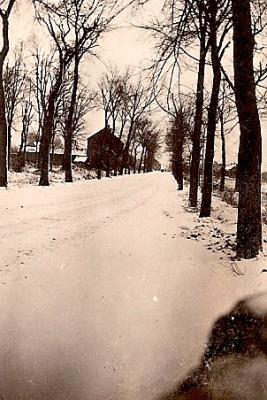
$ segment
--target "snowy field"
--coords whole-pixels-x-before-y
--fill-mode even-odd
[[[1,223],[0,228],[0,317],[1,334],[0,339],[0,392],[6,399],[23,400],[62,400],[153,400],[183,377],[200,357],[211,325],[218,316],[230,308],[238,298],[267,289],[267,273],[262,272],[267,266],[266,252],[254,260],[236,262],[232,261],[236,214],[236,210],[215,198],[213,204],[213,215],[211,219],[199,220],[196,214],[187,209],[187,194],[178,192],[173,178],[167,173],[152,173],[144,175],[126,176],[109,179],[84,181],[47,187],[29,186],[20,188],[12,184],[9,190],[0,190]],[[265,247],[267,235],[264,230]]]

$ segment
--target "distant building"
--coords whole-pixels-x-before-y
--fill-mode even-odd
[[[117,137],[113,133],[109,126],[101,130],[88,138],[87,141],[87,163],[90,168],[94,168],[104,170],[110,169],[114,169],[118,159],[121,155],[123,150],[123,142]]]
[[[39,154],[39,146],[37,147],[27,145],[26,148],[25,152],[23,152],[25,159],[26,164],[35,165],[36,165],[38,160]],[[50,155],[50,159],[53,163],[54,166],[61,166],[63,162],[64,154],[64,150],[65,149],[61,148],[59,149],[55,149],[53,153],[51,149]],[[86,166],[87,158],[87,156],[85,152],[72,151],[72,162],[77,165],[82,167]],[[12,152],[11,155],[11,166],[13,169],[16,165],[18,157],[19,152]]]
[[[83,154],[72,154],[72,160],[74,164],[81,165],[86,164],[87,160],[87,155]]]

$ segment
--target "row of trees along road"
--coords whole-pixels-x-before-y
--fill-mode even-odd
[[[266,2],[261,0],[173,0],[164,2],[163,18],[153,20],[149,25],[142,28],[149,30],[157,41],[156,54],[152,67],[154,89],[158,103],[168,114],[172,113],[171,128],[168,133],[167,142],[173,160],[173,171],[180,189],[182,188],[182,173],[185,155],[181,149],[186,147],[184,141],[187,136],[190,140],[190,178],[189,205],[193,208],[197,207],[200,170],[201,152],[205,140],[204,171],[200,209],[200,217],[210,217],[211,209],[216,130],[219,121],[222,141],[222,151],[223,155],[221,189],[224,190],[224,179],[226,160],[225,132],[231,131],[238,122],[240,129],[240,137],[237,172],[237,184],[239,195],[236,248],[236,257],[245,258],[255,257],[262,247],[261,204],[261,126],[259,117],[260,101],[264,98],[265,92],[264,80],[266,77],[267,69],[262,60],[264,58],[262,40],[266,26]],[[187,121],[192,121],[192,100],[186,102],[185,97],[193,94],[191,89],[183,85],[181,78],[190,70],[189,78],[197,83],[194,92],[194,123],[189,127]],[[192,78],[193,72],[197,72],[196,77]],[[233,126],[229,130],[229,122]]]
[[[47,52],[35,45],[31,59],[34,65],[26,66],[23,51],[23,45],[17,50],[14,63],[5,63],[9,50],[9,23],[11,12],[21,5],[17,0],[2,0],[0,4],[0,14],[2,26],[2,47],[0,51],[0,186],[7,187],[7,168],[10,164],[10,157],[12,138],[12,131],[15,115],[19,112],[22,123],[20,153],[18,169],[23,167],[25,156],[25,149],[29,134],[29,127],[33,120],[37,118],[36,148],[40,141],[39,164],[41,172],[39,185],[49,185],[49,168],[50,150],[53,146],[57,132],[61,130],[64,143],[64,159],[65,179],[68,183],[72,181],[72,149],[76,134],[81,131],[85,114],[93,107],[94,94],[89,92],[82,82],[80,76],[81,64],[89,58],[95,56],[99,40],[111,27],[112,22],[126,9],[135,7],[145,3],[145,1],[127,0],[98,0],[92,2],[88,0],[28,0],[29,6],[33,4],[35,12],[35,17],[42,28],[50,46]],[[131,136],[126,144],[129,151],[131,140]],[[128,153],[125,149],[125,159]],[[136,116],[131,119],[135,122]]]
[[[50,149],[54,148],[59,131],[64,141],[64,157],[65,181],[72,182],[72,150],[76,135],[83,130],[85,114],[94,107],[103,110],[105,127],[110,126],[112,133],[125,142],[115,169],[115,174],[129,170],[133,159],[135,171],[149,170],[159,145],[159,131],[150,118],[155,102],[166,114],[170,123],[167,140],[173,163],[173,172],[182,190],[184,159],[188,159],[190,174],[189,204],[193,208],[197,207],[201,154],[205,148],[203,167],[204,175],[200,213],[200,217],[209,217],[211,210],[214,151],[216,129],[219,121],[223,154],[221,187],[223,190],[226,159],[225,132],[231,131],[237,119],[240,127],[240,141],[237,172],[237,186],[239,193],[237,236],[237,256],[249,258],[257,255],[262,246],[261,221],[261,129],[258,110],[265,98],[264,80],[267,76],[267,69],[262,61],[263,37],[266,25],[265,20],[267,6],[265,0],[164,0],[162,18],[153,20],[145,29],[152,31],[157,44],[155,58],[149,72],[153,82],[134,76],[128,69],[124,74],[114,70],[108,71],[100,80],[98,93],[92,93],[81,83],[80,72],[82,63],[89,58],[95,56],[99,40],[110,27],[112,22],[127,8],[145,3],[149,0],[97,0],[93,2],[86,0],[28,0],[34,7],[36,19],[46,34],[50,45],[48,54],[35,44],[31,58],[33,62],[30,68],[26,67],[22,44],[17,50],[13,63],[5,63],[9,48],[9,21],[12,10],[20,3],[15,0],[2,0],[0,4],[0,14],[2,25],[2,46],[0,50],[0,186],[7,186],[7,161],[10,157],[12,133],[14,118],[19,107],[22,125],[20,152],[18,169],[22,168],[25,161],[25,150],[29,135],[29,125],[37,118],[36,150],[40,142],[39,161],[40,185],[49,185]],[[195,90],[186,87],[181,80],[185,70],[195,72]],[[110,175],[110,169],[108,164],[105,172]]]
[[[118,69],[114,67],[102,75],[98,85],[99,89],[96,99],[96,105],[104,114],[104,121],[105,127],[110,126],[112,133],[125,143],[121,153],[117,154],[116,163],[114,174],[119,173],[121,176],[126,168],[130,173],[130,163],[134,172],[147,172],[151,171],[154,165],[155,158],[160,146],[160,132],[157,126],[150,117],[154,100],[154,97],[150,81],[146,79],[143,73],[136,74],[128,68],[124,73],[120,73]],[[109,166],[107,164],[106,175],[109,176]]]

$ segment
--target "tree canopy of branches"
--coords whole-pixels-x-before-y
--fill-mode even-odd
[[[178,190],[183,190],[184,168],[185,159],[184,156],[184,149],[185,141],[191,141],[192,135],[192,127],[191,129],[193,108],[191,99],[187,96],[183,97],[181,96],[180,102],[175,109],[175,114],[171,117],[170,124],[171,125],[167,133],[166,140],[167,150],[171,156],[172,168],[172,172],[177,182],[178,186]]]
[[[79,141],[83,138],[85,131],[85,118],[89,111],[90,111],[95,107],[94,103],[95,101],[96,93],[89,90],[84,84],[80,84],[77,90],[76,96],[76,100],[74,106],[72,118],[72,148],[79,147]],[[65,81],[62,88],[60,95],[58,99],[57,108],[57,117],[55,121],[55,126],[54,131],[59,134],[65,140],[66,132],[66,125],[68,124],[69,112],[72,100],[72,95],[73,75],[71,74]],[[62,166],[65,171],[66,169],[66,153],[69,149],[64,146],[65,153]]]
[[[197,70],[196,88],[195,117],[192,138],[192,152],[190,172],[189,206],[197,207],[201,138],[203,134],[204,87],[206,71],[212,72],[212,84],[207,90],[209,97],[203,185],[200,217],[210,217],[212,192],[215,133],[219,120],[222,143],[222,172],[221,189],[225,188],[223,174],[226,166],[225,133],[224,125],[235,118],[235,106],[227,104],[225,93],[219,97],[222,76],[236,97],[236,104],[241,131],[237,173],[238,188],[243,191],[239,201],[239,211],[237,237],[237,254],[243,257],[257,253],[261,242],[260,211],[259,201],[260,195],[259,183],[260,179],[261,148],[260,129],[258,110],[264,107],[266,90],[264,82],[267,76],[267,68],[263,50],[266,42],[262,39],[267,25],[265,16],[267,8],[266,1],[260,0],[241,1],[235,0],[198,0],[194,1],[176,0],[167,0],[164,4],[163,17],[153,20],[151,24],[143,28],[150,30],[157,41],[157,54],[152,66],[154,89],[160,81],[165,80],[167,107],[172,102],[174,82],[178,81],[178,88],[183,86],[182,77],[184,68]],[[234,30],[234,58],[224,57],[225,53],[229,56],[230,32]],[[250,182],[255,181],[253,201],[248,197]],[[245,255],[244,244],[250,235],[254,244],[249,246]],[[252,105],[245,121],[244,109],[249,106],[249,97]],[[248,216],[255,215],[247,225],[244,220],[247,211]],[[234,63],[234,82],[228,77]],[[244,20],[242,25],[240,16],[241,12]],[[225,59],[228,63],[225,69],[224,63]],[[254,130],[254,135],[252,140],[252,126]],[[239,88],[243,87],[243,96]]]
[[[121,175],[127,169],[133,168],[134,172],[136,171],[136,165],[138,152],[139,148],[143,148],[141,157],[143,163],[146,146],[142,146],[142,140],[146,135],[154,126],[147,116],[154,98],[149,82],[142,74],[136,74],[128,68],[124,72],[120,72],[115,66],[101,76],[98,86],[97,107],[104,111],[104,116],[105,128],[107,128],[123,142],[124,144],[121,154],[117,154],[116,164],[114,174],[117,175],[118,170]],[[106,174],[109,176],[109,167],[107,164]]]
[[[107,30],[113,20],[126,8],[134,2],[120,1],[119,0],[107,1],[98,0],[93,2],[86,0],[63,0],[56,2],[52,1],[34,0],[37,19],[47,30],[51,38],[57,54],[57,65],[53,85],[50,92],[41,143],[41,172],[40,185],[49,185],[49,180],[48,173],[49,155],[53,129],[53,123],[55,115],[55,105],[67,70],[71,68],[73,75],[73,84],[71,90],[72,95],[66,120],[64,137],[65,143],[65,177],[66,181],[72,181],[71,164],[71,156],[73,140],[73,122],[79,82],[79,68],[82,58],[87,54],[93,55],[99,39],[103,33]]]
[[[197,63],[197,83],[195,101],[195,110],[194,127],[192,137],[193,147],[192,152],[190,172],[190,180],[189,203],[194,208],[197,204],[198,184],[201,144],[201,136],[204,96],[204,89],[205,67],[207,53],[209,46],[207,15],[205,11],[207,5],[207,1],[200,0],[192,1],[169,0],[164,3],[164,16],[162,20],[155,20],[149,25],[144,28],[150,30],[157,41],[156,49],[157,53],[152,65],[154,85],[156,86],[162,79],[166,80],[168,89],[166,99],[168,105],[172,101],[173,83],[177,84],[176,80],[178,75],[178,85],[181,87],[180,76],[183,65],[186,69],[192,69],[192,61]],[[195,48],[197,42],[199,50],[198,51],[199,55],[197,58]]]
[[[33,92],[35,97],[35,106],[37,114],[37,127],[34,144],[36,148],[36,163],[38,162],[38,166],[41,167],[41,159],[40,152],[38,153],[39,147],[42,134],[44,127],[44,123],[47,118],[49,94],[52,88],[54,72],[54,62],[55,52],[53,51],[48,55],[41,49],[36,45],[32,55],[33,59],[33,70],[31,79],[32,83]],[[38,160],[37,159],[39,153]]]
[[[104,122],[106,127],[110,125],[114,134],[116,130],[117,122],[123,122],[118,120],[120,116],[120,111],[123,107],[123,100],[125,96],[126,84],[130,77],[130,72],[127,70],[124,74],[120,73],[117,68],[113,67],[106,72],[102,75],[98,85],[99,90],[98,101],[98,107],[104,111]]]
[[[222,193],[225,189],[226,167],[227,163],[226,154],[226,138],[233,130],[237,124],[237,120],[236,109],[234,99],[234,94],[228,84],[225,78],[224,80],[223,78],[220,90],[220,95],[218,107],[218,118],[220,134],[221,142],[221,164],[220,181],[220,185],[219,189]]]
[[[20,173],[25,166],[26,162],[26,152],[30,130],[30,127],[33,121],[33,98],[32,83],[30,79],[27,79],[27,84],[23,92],[21,103],[21,122],[22,120],[21,137],[19,151],[17,158],[16,166],[16,170]]]
[[[204,169],[204,180],[202,192],[202,199],[201,204],[200,217],[209,217],[211,212],[211,202],[212,194],[213,176],[212,174],[213,170],[214,150],[215,136],[217,121],[217,116],[221,78],[221,60],[228,44],[225,45],[224,41],[231,27],[231,19],[229,18],[230,10],[230,1],[208,0],[206,9],[208,28],[208,35],[210,44],[211,60],[213,75],[213,79],[209,106],[208,111],[207,137],[206,142],[206,147]]]
[[[12,130],[15,116],[18,110],[18,107],[22,100],[23,96],[24,87],[26,76],[26,67],[23,60],[23,44],[21,44],[19,48],[15,50],[13,63],[8,62],[5,68],[4,75],[4,85],[5,91],[6,111],[7,127],[8,145],[8,169],[10,169],[10,159],[12,136]]]
[[[145,172],[151,172],[155,165],[155,158],[160,146],[159,142],[160,138],[160,132],[156,124],[152,122],[152,120],[145,116],[142,116],[136,124],[135,129],[134,139],[132,145],[132,151],[134,158],[134,172],[138,171],[138,173]],[[138,158],[138,151],[139,153],[139,161]]]
[[[128,131],[126,135],[121,164],[120,171],[120,175],[122,175],[124,168],[128,168],[129,158],[129,152],[132,142],[134,138],[136,125],[139,121],[149,109],[154,100],[154,96],[150,86],[150,82],[145,80],[141,74],[135,83],[130,82],[129,81],[124,94],[123,103],[123,107],[125,107],[128,125]]]

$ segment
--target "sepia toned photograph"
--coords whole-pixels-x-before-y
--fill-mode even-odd
[[[267,400],[267,55],[267,0],[0,0],[0,400]]]

